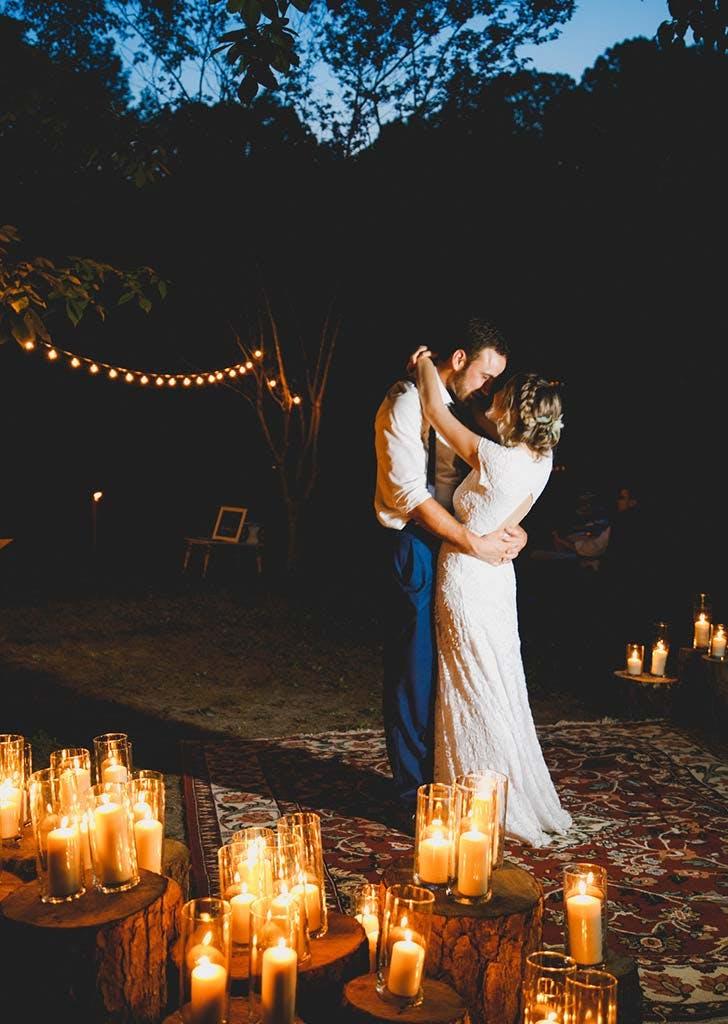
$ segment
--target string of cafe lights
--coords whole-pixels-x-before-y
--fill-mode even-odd
[[[224,367],[191,373],[179,373],[173,374],[131,369],[97,360],[62,349],[48,342],[27,340],[19,345],[25,352],[44,351],[49,362],[65,364],[73,370],[86,370],[90,375],[142,386],[149,386],[160,388],[180,386],[184,388],[201,387],[221,384],[245,375],[256,369],[255,363],[249,359],[244,362]],[[266,378],[266,385],[273,391],[278,385],[276,378]],[[263,358],[263,350],[257,349],[252,352],[253,360],[258,361]],[[289,400],[296,406],[302,402],[300,395],[292,395]]]

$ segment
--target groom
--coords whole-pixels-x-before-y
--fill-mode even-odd
[[[385,609],[386,634],[384,645],[384,726],[389,760],[400,805],[399,824],[403,831],[412,832],[417,787],[433,779],[433,718],[437,671],[433,616],[433,592],[438,548],[443,539],[470,556],[496,565],[515,557],[526,543],[526,532],[520,527],[499,530],[479,537],[461,524],[452,515],[452,495],[462,476],[456,454],[423,418],[417,388],[412,380],[400,380],[390,388],[377,412],[375,422],[377,472],[374,505],[386,554],[387,602]],[[504,338],[489,322],[473,318],[468,321],[456,347],[437,361],[444,399],[458,416],[465,412],[465,403],[477,393],[487,394],[506,366],[508,352]]]

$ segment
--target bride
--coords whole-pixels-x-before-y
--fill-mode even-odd
[[[457,775],[491,768],[509,776],[506,834],[535,846],[547,845],[551,833],[566,833],[572,817],[562,808],[542,753],[529,706],[518,631],[515,572],[510,560],[496,567],[462,554],[444,542],[439,553],[435,602],[439,678],[435,710],[435,780],[452,782]],[[520,522],[544,490],[552,468],[552,453],[562,430],[561,401],[556,386],[533,374],[517,374],[497,393],[481,424],[486,436],[475,433],[455,418],[444,402],[437,372],[426,348],[412,355],[424,417],[472,469],[453,495],[456,518],[478,535]]]

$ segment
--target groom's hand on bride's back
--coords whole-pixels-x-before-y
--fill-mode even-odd
[[[500,529],[481,536],[474,535],[472,539],[473,548],[470,553],[476,557],[492,565],[501,565],[515,558],[525,545],[527,541],[527,535],[521,526],[514,526]]]

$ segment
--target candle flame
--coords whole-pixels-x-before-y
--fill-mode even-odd
[[[69,820],[67,816],[63,816],[61,819],[60,824],[60,828],[68,828],[69,826]]]
[[[408,924],[408,919],[406,915],[404,915],[401,919],[400,924],[402,928],[406,928]]]
[[[589,871],[587,875],[587,884],[592,885],[594,881],[594,877],[593,872]]]
[[[412,941],[412,931],[406,929],[405,934],[405,941],[410,942]]]
[[[241,880],[239,872],[237,870],[234,872],[234,876],[233,880],[236,885],[240,884]]]
[[[585,895],[587,888],[587,884],[583,879],[578,882],[577,888],[579,895]]]
[[[287,944],[285,938],[281,937],[277,940],[277,948],[282,949],[282,948],[286,948]]]
[[[212,931],[207,931],[203,937],[201,944],[206,946],[211,944],[213,937]]]

